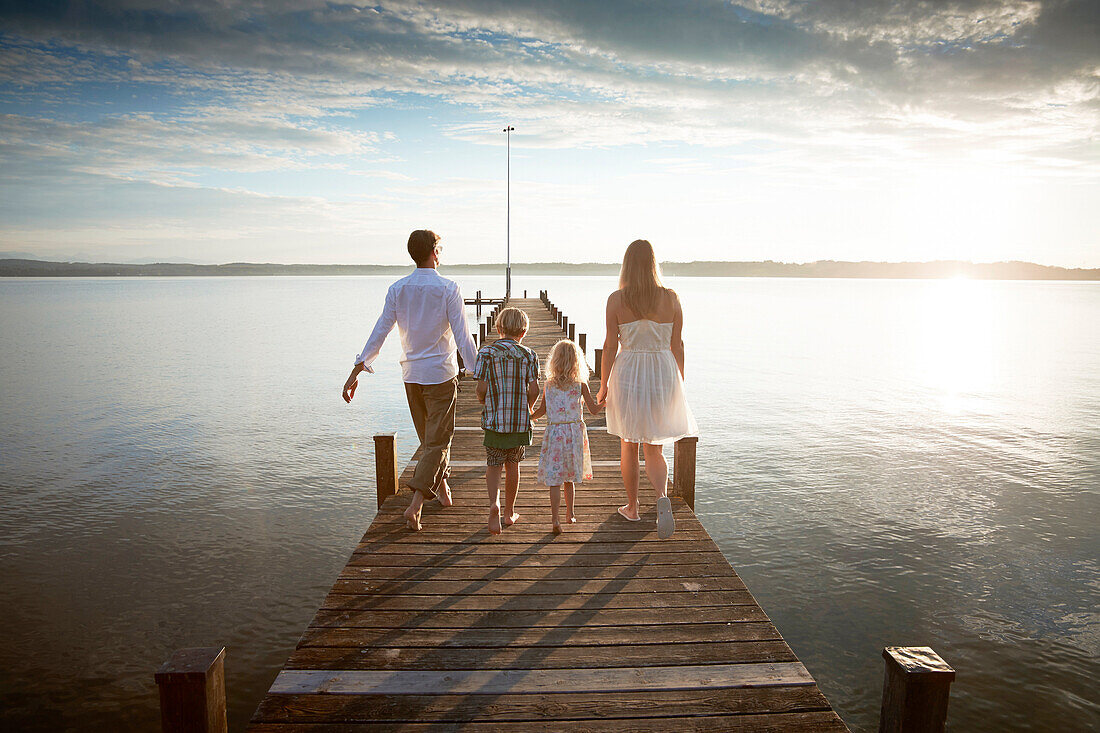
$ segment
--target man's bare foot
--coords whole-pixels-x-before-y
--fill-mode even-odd
[[[419,531],[423,528],[420,522],[421,512],[421,507],[414,504],[404,511],[404,516],[407,528],[413,531]]]
[[[516,523],[520,519],[520,515],[513,510],[512,512],[503,518],[502,522],[503,526],[507,527],[511,526]]]
[[[453,500],[449,485],[444,478],[439,488],[436,495],[440,503],[444,507],[451,507],[453,504]]]
[[[500,508],[496,506],[491,506],[488,521],[488,530],[490,534],[499,535],[502,531],[500,511]]]

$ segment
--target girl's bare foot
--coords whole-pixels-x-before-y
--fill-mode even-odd
[[[437,493],[437,497],[440,503],[444,507],[450,507],[453,505],[453,501],[449,485],[445,479],[441,483],[439,490]]]
[[[520,515],[513,510],[513,511],[502,519],[502,523],[504,527],[508,527],[513,525],[520,519]]]
[[[500,509],[498,506],[491,506],[488,521],[488,530],[490,534],[499,535],[502,531]]]
[[[553,534],[558,535],[562,534],[562,529],[560,524],[555,521],[552,525],[552,530]]]
[[[572,512],[570,512],[568,518],[568,522],[571,523],[576,523],[577,521],[576,517],[575,516]]]

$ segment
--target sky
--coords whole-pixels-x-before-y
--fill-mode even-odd
[[[664,261],[721,260],[1029,261],[1072,267],[1100,267],[1100,3],[1095,0],[772,0],[718,1],[458,0],[442,3],[207,0],[85,2],[0,0],[0,253],[62,260],[404,264],[409,230],[429,227],[443,236],[445,262],[501,262],[510,243],[512,261],[615,262],[632,239],[649,238]]]

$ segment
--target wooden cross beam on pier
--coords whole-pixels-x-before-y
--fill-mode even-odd
[[[589,420],[595,479],[577,487],[577,523],[556,536],[551,533],[548,489],[535,485],[539,430],[522,468],[518,523],[495,537],[486,532],[487,504],[479,416],[472,380],[461,384],[451,479],[455,506],[445,509],[434,501],[425,506],[422,532],[408,532],[402,517],[411,495],[404,489],[393,495],[392,438],[379,436],[380,509],[254,716],[250,729],[256,733],[300,731],[399,730],[633,731],[698,730],[842,731],[848,730],[692,512],[695,479],[694,442],[682,443],[675,475],[676,534],[669,541],[657,539],[652,493],[642,478],[643,521],[629,524],[614,511],[625,500],[618,467],[619,440],[605,431],[602,417]],[[532,318],[527,343],[542,359],[564,332],[544,292],[536,299],[509,301]]]

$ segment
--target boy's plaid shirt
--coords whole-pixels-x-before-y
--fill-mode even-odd
[[[527,399],[527,387],[529,383],[539,381],[539,360],[535,352],[511,339],[502,338],[479,349],[475,374],[476,378],[487,382],[487,392],[481,423],[483,429],[504,433],[525,432],[530,429],[530,415]]]

